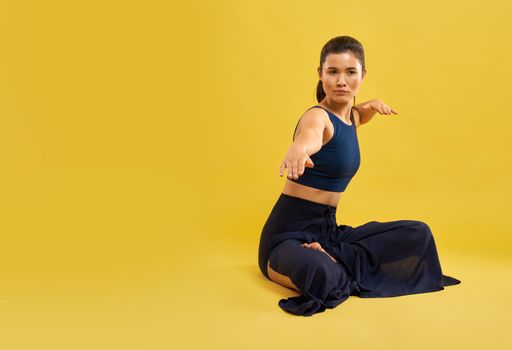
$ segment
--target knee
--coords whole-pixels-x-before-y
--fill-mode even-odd
[[[431,234],[431,230],[428,224],[422,221],[417,221],[417,224],[419,228],[419,230],[428,234]]]
[[[409,223],[408,227],[415,232],[417,232],[423,235],[429,236],[433,236],[432,232],[429,225],[426,223],[422,221],[418,220],[410,220]]]

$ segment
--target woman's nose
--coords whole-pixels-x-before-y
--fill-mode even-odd
[[[344,80],[343,75],[340,75],[337,82],[338,83],[336,84],[341,86],[345,84],[345,78]]]

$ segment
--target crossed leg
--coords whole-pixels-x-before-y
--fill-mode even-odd
[[[292,281],[290,277],[275,270],[270,266],[270,259],[268,259],[267,266],[267,271],[270,279],[274,282],[288,288],[293,289],[301,293],[301,291]],[[314,242],[310,243],[304,243],[300,245],[304,248],[314,250],[327,254],[333,262],[337,262],[333,257],[324,250],[318,242]],[[307,263],[307,260],[302,262]],[[300,266],[296,266],[297,268]]]

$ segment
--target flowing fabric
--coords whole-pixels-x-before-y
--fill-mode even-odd
[[[445,286],[460,284],[460,280],[443,274],[434,238],[429,226],[424,222],[416,220],[400,220],[384,222],[373,221],[354,227],[336,223],[336,207],[315,202],[281,193],[270,214],[261,233],[258,258],[260,271],[268,278],[267,265],[268,260],[272,269],[288,277],[301,290],[301,295],[279,300],[278,305],[285,311],[296,315],[309,316],[335,307],[352,295],[365,298],[380,297],[390,297],[443,290]],[[324,252],[301,246],[305,242],[319,242],[324,250],[336,259],[336,263]]]

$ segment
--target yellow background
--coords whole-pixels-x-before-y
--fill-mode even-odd
[[[0,1],[0,324],[0,349],[341,349],[453,349],[510,348],[512,342],[505,334],[511,315],[510,156],[511,145],[510,82],[512,77],[511,4],[505,1],[183,1]],[[444,273],[462,280],[462,284],[434,293],[379,299],[360,299],[354,296],[332,310],[306,318],[287,314],[278,307],[277,300],[297,294],[265,279],[256,266],[260,231],[286,180],[279,176],[279,165],[290,144],[296,122],[305,109],[317,103],[315,96],[320,50],[330,37],[350,34],[364,44],[368,72],[355,103],[379,98],[400,112],[395,116],[376,115],[370,123],[358,129],[362,164],[338,205],[338,222],[356,226],[372,220],[418,219],[428,223],[434,234]]]

